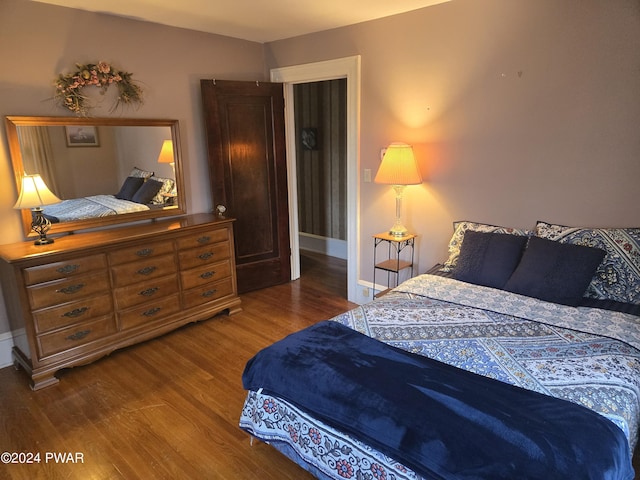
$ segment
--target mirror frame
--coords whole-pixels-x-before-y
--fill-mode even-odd
[[[149,126],[170,127],[174,146],[175,178],[178,193],[177,204],[147,211],[113,215],[98,218],[56,223],[52,224],[48,234],[69,233],[82,229],[97,228],[118,224],[186,214],[185,193],[178,120],[160,119],[114,118],[72,117],[10,116],[6,116],[5,120],[8,142],[18,195],[19,195],[24,168],[17,127],[31,126]],[[32,215],[30,209],[22,209],[21,214],[25,239],[38,235],[31,230]]]

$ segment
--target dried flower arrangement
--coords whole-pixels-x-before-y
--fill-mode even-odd
[[[115,84],[118,90],[118,95],[115,103],[111,109],[111,112],[121,105],[143,104],[141,87],[132,80],[132,74],[118,70],[106,62],[101,61],[96,63],[76,64],[78,71],[68,74],[60,74],[55,83],[56,92],[54,98],[61,106],[79,115],[87,116],[93,106],[89,105],[88,98],[81,92],[84,86],[95,86],[101,89],[101,94],[105,94],[109,86]]]

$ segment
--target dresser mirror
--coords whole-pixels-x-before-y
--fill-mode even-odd
[[[63,201],[42,207],[44,214],[52,223],[49,234],[60,233],[115,224],[185,214],[186,210],[178,121],[155,119],[46,117],[7,116],[6,128],[16,185],[19,194],[23,174],[39,174],[52,192]],[[33,236],[31,229],[32,215],[30,210],[22,209],[22,218],[25,237]]]

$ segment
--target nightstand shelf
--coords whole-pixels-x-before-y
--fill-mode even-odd
[[[389,290],[399,284],[401,272],[408,270],[408,278],[413,277],[414,248],[416,235],[412,234],[407,234],[403,236],[395,236],[387,232],[374,235],[374,269],[373,278],[374,298],[382,296]],[[376,275],[379,270],[387,275],[387,288],[382,290],[376,294],[377,288]],[[385,248],[378,248],[383,244],[387,245],[385,258],[379,261],[378,257],[383,255]]]

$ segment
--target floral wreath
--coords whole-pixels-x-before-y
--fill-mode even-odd
[[[54,98],[60,105],[77,114],[86,116],[93,107],[88,104],[88,98],[81,92],[84,86],[94,86],[99,87],[103,96],[111,84],[115,84],[118,90],[118,96],[115,103],[110,111],[113,111],[123,104],[127,105],[143,103],[141,87],[133,82],[131,73],[120,71],[105,62],[101,61],[97,63],[76,64],[77,71],[66,75],[60,74],[55,83],[56,92]]]

